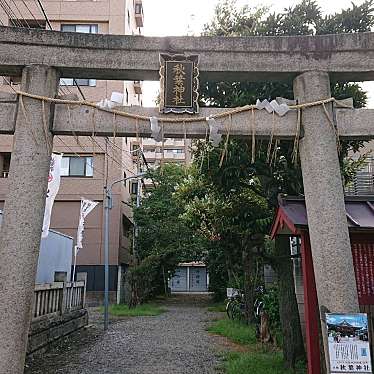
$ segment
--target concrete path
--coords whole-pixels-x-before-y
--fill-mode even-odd
[[[219,363],[216,352],[215,339],[208,334],[205,329],[209,321],[214,317],[214,313],[209,313],[201,298],[190,299],[186,297],[177,297],[167,304],[167,312],[157,317],[137,317],[118,320],[112,323],[108,332],[104,334],[102,330],[101,317],[96,313],[91,313],[93,326],[69,337],[48,352],[29,361],[25,373],[30,374],[89,374],[99,373],[124,374],[174,374],[217,373],[216,368]]]

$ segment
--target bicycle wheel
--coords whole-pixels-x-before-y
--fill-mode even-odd
[[[233,301],[235,300],[230,299],[227,304],[226,307],[226,312],[229,319],[233,319]]]
[[[241,304],[238,300],[235,300],[235,303],[232,303],[232,319],[237,321],[241,321],[243,318],[243,313],[242,309]]]

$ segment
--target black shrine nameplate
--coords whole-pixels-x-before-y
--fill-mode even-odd
[[[198,78],[199,74],[198,69],[198,55],[193,55],[189,56],[183,55],[178,55],[160,54],[160,83],[161,87],[160,96],[160,112],[165,113],[189,113],[191,114],[198,113],[198,93],[199,83]]]

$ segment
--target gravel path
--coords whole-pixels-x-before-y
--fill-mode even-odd
[[[203,299],[175,298],[166,306],[167,312],[155,317],[135,317],[118,320],[112,323],[108,332],[104,334],[97,313],[90,313],[93,317],[93,326],[69,337],[48,352],[29,361],[25,374],[89,374],[99,373],[124,374],[190,374],[204,374],[217,373],[216,367],[219,363],[215,340],[205,330],[208,323],[215,315],[208,312]]]

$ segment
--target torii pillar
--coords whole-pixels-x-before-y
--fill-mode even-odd
[[[50,163],[51,151],[47,144],[52,142],[52,135],[49,130],[49,126],[51,115],[51,106],[48,102],[44,104],[44,117],[42,101],[24,97],[23,104],[19,102],[14,138],[14,146],[11,159],[9,178],[9,190],[5,204],[3,221],[0,233],[0,291],[1,295],[0,312],[0,334],[2,342],[0,346],[0,374],[23,374],[25,355],[32,310],[36,270],[40,244]],[[58,75],[55,69],[42,65],[32,65],[24,68],[22,75],[22,90],[31,93],[51,97],[55,96],[58,86]]]
[[[320,105],[302,110],[302,121],[304,136],[300,141],[300,155],[311,245],[322,329],[324,342],[327,371],[329,372],[327,339],[325,317],[325,311],[340,313],[354,313],[359,312],[358,298],[344,200],[344,194],[337,149],[336,136],[333,127],[329,122],[322,106]],[[299,104],[331,98],[329,74],[325,72],[311,71],[299,75],[294,81],[294,94]],[[331,104],[326,104],[326,108],[331,119],[333,118]]]

